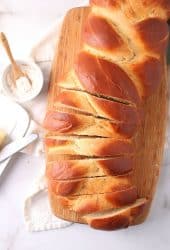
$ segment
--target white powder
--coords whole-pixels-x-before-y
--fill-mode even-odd
[[[21,77],[16,80],[16,85],[17,91],[21,93],[22,94],[24,94],[30,91],[31,91],[31,89],[32,87],[30,82],[27,77]]]
[[[6,77],[6,85],[11,96],[12,96],[19,101],[21,101],[23,102],[28,100],[35,96],[37,92],[41,89],[41,85],[40,74],[36,67],[33,66],[35,65],[30,64],[26,64],[22,63],[21,65],[20,63],[20,67],[23,73],[24,73],[29,77],[30,81],[29,81],[27,77],[21,77],[14,82],[12,68],[7,72]],[[31,80],[31,85],[30,83]]]

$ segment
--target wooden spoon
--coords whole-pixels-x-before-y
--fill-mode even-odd
[[[28,80],[30,84],[32,84],[31,81],[26,73],[24,73],[14,59],[14,58],[11,51],[8,40],[7,39],[4,33],[2,32],[0,32],[0,40],[2,43],[2,44],[6,51],[12,66],[13,77],[14,79],[14,83],[16,83],[16,80],[20,78],[21,77],[26,77]]]

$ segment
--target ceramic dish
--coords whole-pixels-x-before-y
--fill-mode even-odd
[[[42,72],[38,65],[31,61],[27,61],[17,60],[17,64],[21,66],[22,71],[26,73],[31,81],[32,85],[31,83],[30,91],[26,91],[24,92],[23,90],[19,92],[17,87],[16,86],[15,82],[13,82],[13,77],[11,64],[7,66],[3,72],[1,80],[2,90],[5,95],[10,97],[12,99],[20,103],[26,102],[31,100],[38,96],[43,86],[43,81],[44,83]]]
[[[28,113],[18,104],[13,102],[7,98],[3,96],[0,95],[0,118],[1,116],[0,123],[0,128],[3,129],[10,139],[10,140],[14,140],[25,135],[28,129],[30,123],[30,119]],[[11,158],[8,158],[8,159],[1,163],[0,166],[0,176],[6,167],[9,162]],[[5,110],[4,108],[5,106]]]

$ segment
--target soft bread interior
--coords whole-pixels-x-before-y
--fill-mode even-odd
[[[105,218],[109,218],[120,214],[126,212],[124,211],[128,210],[141,206],[145,205],[147,202],[148,201],[144,198],[142,198],[137,200],[136,201],[136,202],[130,205],[122,207],[122,208],[113,209],[105,210],[106,211],[92,213],[85,216],[84,217],[85,219],[89,219],[93,218],[91,219]]]
[[[102,230],[116,230],[128,227],[128,226],[133,224],[135,220],[140,218],[140,217],[144,212],[145,208],[147,204],[147,201],[144,197],[143,199],[139,199],[134,203],[131,205],[125,206],[119,209],[117,209],[105,210],[101,212],[93,213],[83,216],[85,222],[89,224],[92,228]]]

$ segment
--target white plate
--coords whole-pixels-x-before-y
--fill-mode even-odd
[[[30,120],[28,113],[18,104],[1,95],[0,96],[0,129],[3,129],[8,135],[10,139],[10,140],[14,140],[20,137],[23,137],[27,131],[29,126]],[[0,164],[0,176],[9,162],[11,158],[7,159],[7,160]]]

